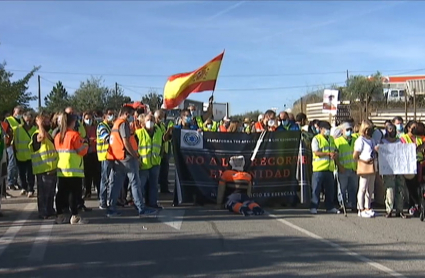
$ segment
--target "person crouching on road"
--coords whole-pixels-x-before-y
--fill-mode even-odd
[[[57,177],[57,169],[58,155],[54,145],[52,136],[48,132],[50,129],[50,118],[46,115],[40,114],[36,119],[36,124],[38,128],[33,135],[29,146],[31,151],[32,169],[37,181],[37,198],[39,218],[43,219],[47,219],[50,217],[55,215],[54,205]]]
[[[149,191],[148,201],[149,207],[162,209],[157,205],[158,197],[158,181],[160,169],[161,159],[163,152],[163,141],[164,133],[154,122],[154,118],[150,115],[146,115],[145,118],[144,128],[136,130],[136,139],[138,142],[138,153],[141,161],[139,174],[142,190],[143,190],[148,181]]]
[[[339,210],[335,208],[333,204],[335,188],[334,176],[333,172],[335,169],[335,160],[337,156],[337,150],[333,139],[330,135],[331,126],[329,122],[321,121],[319,124],[320,133],[313,138],[312,141],[313,162],[312,189],[311,207],[310,212],[313,214],[317,214],[317,210],[319,206],[321,190],[323,186],[325,193],[325,205],[328,213],[339,213]]]
[[[72,216],[70,220],[70,224],[85,224],[89,222],[78,215],[78,203],[82,195],[82,180],[84,177],[84,167],[83,158],[86,154],[88,150],[87,140],[82,139],[78,132],[74,130],[77,120],[77,116],[68,113],[64,113],[61,119],[60,132],[54,139],[55,146],[58,153],[58,169],[57,173],[58,177],[58,189],[56,197],[56,203],[57,215],[56,224],[64,224],[67,220],[63,214],[63,210],[67,203],[67,199],[69,199],[69,208],[70,206]]]
[[[125,106],[120,109],[119,117],[115,122],[112,129],[110,139],[110,145],[107,154],[107,159],[113,161],[111,199],[107,214],[108,217],[120,216],[120,213],[116,209],[116,204],[122,187],[124,183],[125,177],[128,177],[134,200],[134,204],[138,210],[139,216],[150,215],[155,215],[157,211],[145,207],[143,203],[143,196],[142,189],[140,185],[139,170],[141,163],[137,151],[138,147],[135,138],[131,135],[129,122],[133,122],[134,109],[128,106]]]

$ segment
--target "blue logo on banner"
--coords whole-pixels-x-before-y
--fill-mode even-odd
[[[189,146],[194,146],[198,145],[201,139],[200,135],[196,132],[189,132],[185,134],[183,138],[184,142]]]

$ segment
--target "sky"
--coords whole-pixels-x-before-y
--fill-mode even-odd
[[[425,1],[404,2],[388,1],[171,1],[59,1],[52,2],[18,1],[0,1],[0,59],[7,62],[7,69],[13,72],[16,79],[21,77],[35,66],[40,66],[42,99],[49,93],[56,82],[61,81],[72,94],[81,82],[93,76],[101,76],[107,86],[113,87],[116,81],[133,100],[138,100],[152,88],[162,94],[167,77],[174,74],[195,70],[226,49],[214,95],[216,102],[230,102],[231,115],[259,109],[263,111],[272,108],[279,110],[291,107],[293,102],[310,91],[345,82],[347,69],[350,75],[369,75],[379,70],[385,75],[425,74],[425,19],[423,15]],[[191,94],[190,99],[207,102],[211,92]],[[38,93],[37,77],[29,82],[29,92]],[[34,108],[38,105],[36,101],[31,103]]]

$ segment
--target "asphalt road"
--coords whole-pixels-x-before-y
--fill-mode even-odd
[[[244,217],[221,210],[216,210],[213,206],[197,207],[192,206],[172,208],[170,196],[161,196],[165,207],[157,219],[139,219],[132,208],[123,209],[124,214],[121,218],[107,219],[104,212],[96,208],[97,202],[93,200],[86,203],[95,210],[83,214],[91,222],[85,226],[55,225],[52,220],[37,220],[35,199],[23,197],[3,200],[2,209],[6,217],[0,218],[0,277],[84,278],[113,277],[308,277],[424,277],[425,267],[425,224],[416,219],[387,219],[382,216],[371,219],[362,219],[353,214],[347,216],[322,213],[314,216],[305,209],[268,210],[271,215]]]

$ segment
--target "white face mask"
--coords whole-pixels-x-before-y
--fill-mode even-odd
[[[23,116],[19,114],[14,117],[19,120],[22,118],[22,117]]]
[[[92,123],[92,119],[84,119],[84,123],[87,125],[91,125]]]
[[[268,122],[268,126],[271,127],[275,125],[275,121],[273,120],[269,120]]]
[[[154,125],[155,124],[151,121],[147,121],[146,123],[145,121],[145,125],[146,129],[152,129]]]
[[[207,124],[207,128],[210,129],[212,128],[212,124]]]
[[[281,121],[278,121],[278,126],[279,126],[283,123]]]

